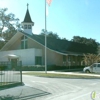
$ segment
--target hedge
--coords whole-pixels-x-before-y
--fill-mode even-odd
[[[53,66],[49,66],[48,65],[47,70],[51,71],[52,70],[58,70],[71,69],[82,69],[86,66],[59,66],[51,65]],[[45,69],[45,67],[43,66],[38,66],[40,67],[34,66],[24,66],[20,69],[22,69],[22,71],[44,71]]]

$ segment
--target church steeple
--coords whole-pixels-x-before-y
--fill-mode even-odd
[[[32,26],[34,26],[34,23],[31,19],[31,17],[29,11],[29,7],[28,9],[29,4],[27,4],[27,9],[25,17],[23,23],[22,21],[22,26],[24,30],[24,32],[29,33],[27,34],[32,34]]]

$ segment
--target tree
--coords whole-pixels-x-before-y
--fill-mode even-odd
[[[82,63],[84,63],[86,65],[93,65],[91,64],[96,63],[100,62],[100,55],[92,54],[84,54],[83,60]]]
[[[42,29],[40,35],[46,36],[45,35],[45,29]]]
[[[97,53],[100,54],[100,45],[99,43]]]
[[[16,16],[12,13],[6,14],[6,11],[9,9],[5,8],[4,9],[0,9],[0,36],[6,39],[10,39],[16,32],[16,30],[18,27],[18,23],[19,19],[14,17]]]
[[[19,21],[19,19],[14,17],[16,16],[12,13],[6,14],[6,11],[9,9],[5,8],[2,8],[4,9],[0,9],[0,37],[4,38],[6,41],[10,40],[11,38],[16,32],[19,26],[20,25],[18,21]],[[1,42],[0,43],[0,50],[5,43]]]
[[[47,30],[47,37],[55,38],[56,39],[60,39],[60,37],[56,34],[58,33],[54,33],[51,31],[48,32]],[[44,36],[45,34],[45,29],[42,29],[41,33],[39,34],[42,35]]]
[[[47,33],[49,34],[46,36],[53,38],[60,39],[60,37],[56,34],[58,33],[54,33],[51,31]]]
[[[61,39],[63,40],[67,40],[68,42],[68,39],[64,38]]]
[[[91,38],[89,39],[88,39],[84,37],[77,36],[73,36],[73,39],[71,41],[79,43],[86,44],[88,46],[94,47],[93,48],[96,54],[98,51],[98,47],[99,43],[95,41],[96,40]]]
[[[81,43],[88,45],[94,46],[94,47],[98,45],[99,43],[94,40],[96,39],[89,38],[91,39],[87,39],[86,37],[75,36],[74,35],[72,40],[71,38],[71,41]]]

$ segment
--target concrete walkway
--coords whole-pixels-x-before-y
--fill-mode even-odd
[[[44,91],[39,89],[37,89],[33,87],[25,86],[26,85],[22,86],[19,86],[7,89],[1,90],[0,91],[0,100],[33,100],[37,97],[46,96],[44,95],[49,95],[50,93]]]

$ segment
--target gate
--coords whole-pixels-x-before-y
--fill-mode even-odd
[[[5,62],[0,62],[0,88],[5,87],[16,86],[14,85],[22,84],[22,73],[21,69],[22,63],[21,61],[18,61],[14,63],[14,61],[12,64],[12,61],[3,61]]]

